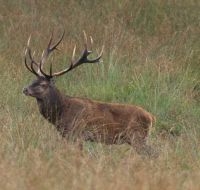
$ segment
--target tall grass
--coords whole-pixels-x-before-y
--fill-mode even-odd
[[[165,1],[159,0],[145,0],[80,1],[42,1],[30,0],[6,1],[0,0],[0,15],[0,145],[0,189],[114,189],[199,189],[200,145],[200,56],[200,1],[190,0]],[[76,145],[63,140],[52,126],[40,116],[35,100],[21,95],[22,88],[35,78],[25,68],[23,64],[23,54],[28,37],[32,35],[31,47],[36,51],[37,58],[46,46],[52,30],[57,38],[65,28],[66,34],[59,51],[49,61],[54,61],[53,70],[61,70],[69,62],[74,44],[78,46],[77,55],[83,47],[83,30],[94,39],[93,51],[98,53],[104,43],[103,62],[98,65],[85,65],[66,75],[56,80],[57,85],[66,95],[86,97],[102,101],[123,103],[140,105],[154,114],[157,118],[154,131],[150,137],[149,141],[159,152],[159,158],[151,160],[138,156],[129,145],[117,146],[107,146],[100,144],[85,143],[83,152],[79,151]]]

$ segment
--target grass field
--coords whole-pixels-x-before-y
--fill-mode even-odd
[[[0,189],[7,190],[19,189],[42,190],[48,189],[64,190],[68,189],[117,190],[139,189],[144,190],[171,190],[175,189],[200,190],[200,62],[200,1],[196,0],[113,0],[109,1],[103,0],[50,1],[26,0],[0,0],[0,140]],[[75,144],[69,143],[62,139],[52,125],[40,116],[35,99],[22,95],[22,89],[35,78],[25,68],[23,61],[23,56],[28,37],[32,35],[31,47],[36,50],[37,57],[46,46],[52,30],[55,34],[55,38],[59,37],[65,28],[66,33],[59,52],[53,55],[51,61],[56,62],[53,70],[59,70],[65,67],[70,61],[74,45],[77,44],[77,56],[83,47],[83,30],[94,38],[93,51],[99,53],[103,44],[104,46],[103,62],[98,65],[84,66],[56,80],[58,88],[68,95],[84,97],[109,102],[116,102],[140,105],[156,116],[157,122],[149,140],[159,153],[159,157],[155,159],[140,158],[128,145],[114,146],[106,146],[102,144],[84,143],[84,151],[80,152]]]

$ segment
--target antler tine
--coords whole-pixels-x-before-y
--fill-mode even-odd
[[[51,47],[50,48],[51,42],[48,47],[50,52],[56,49],[58,50],[57,47],[59,45],[63,38],[65,34],[65,30],[64,30],[62,35],[61,38],[56,42],[58,43],[56,43]],[[52,32],[52,36],[53,38],[53,34]]]
[[[96,59],[91,60],[91,61],[98,62],[99,62],[100,58],[101,59],[104,49],[104,45],[103,45],[100,53]]]
[[[50,64],[50,76],[52,76],[52,61]]]
[[[92,46],[94,42],[92,36],[90,36],[90,41]]]
[[[87,48],[87,43],[88,39],[87,41],[87,35],[85,31],[86,30],[83,30],[84,40],[84,45],[86,50]]]
[[[31,38],[31,35],[30,35],[27,42],[27,47],[29,47]]]
[[[75,57],[76,48],[76,44],[74,47],[72,56],[71,61],[71,65],[73,65]]]
[[[33,73],[33,72],[28,65],[27,62],[26,56],[27,52],[27,48],[26,47],[25,51],[24,55],[25,53],[24,62],[26,67],[29,71]]]

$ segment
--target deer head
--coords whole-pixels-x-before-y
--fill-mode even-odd
[[[103,49],[103,47],[101,53],[94,59],[88,59],[88,56],[93,52],[87,49],[87,37],[85,33],[84,32],[85,42],[85,47],[79,59],[77,60],[74,59],[76,48],[76,46],[74,47],[70,66],[63,70],[55,73],[52,72],[52,64],[51,62],[49,74],[46,73],[43,69],[45,62],[50,54],[55,50],[57,50],[57,48],[64,36],[65,32],[64,31],[62,35],[60,38],[56,43],[52,45],[53,37],[53,32],[51,36],[48,44],[46,50],[43,51],[41,58],[39,62],[37,62],[34,60],[32,52],[29,46],[30,42],[30,37],[29,37],[26,50],[25,51],[25,57],[24,62],[27,69],[37,77],[37,79],[32,82],[33,83],[23,89],[23,92],[25,95],[34,97],[38,99],[42,99],[46,97],[51,92],[55,90],[55,88],[54,83],[52,79],[55,77],[61,76],[66,73],[70,71],[84,63],[98,63],[102,55]],[[28,56],[30,61],[28,64],[27,57]]]

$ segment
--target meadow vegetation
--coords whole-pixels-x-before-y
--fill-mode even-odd
[[[0,0],[0,140],[0,188],[5,190],[18,189],[43,190],[48,189],[70,189],[121,190],[136,189],[147,190],[200,189],[200,57],[200,1],[196,0],[101,0],[70,0],[66,1],[22,0]],[[86,97],[102,101],[123,103],[140,105],[156,116],[157,121],[149,139],[149,141],[159,153],[159,157],[155,159],[144,158],[136,154],[132,148],[127,145],[113,146],[106,146],[102,144],[84,143],[84,151],[80,152],[75,144],[67,142],[61,138],[53,126],[40,116],[35,100],[22,94],[23,87],[30,83],[34,77],[24,66],[23,61],[24,52],[28,37],[32,35],[31,45],[36,51],[35,56],[39,57],[41,52],[46,46],[52,31],[54,31],[55,37],[59,37],[65,28],[66,34],[58,52],[54,54],[50,60],[54,62],[53,70],[59,70],[65,67],[70,61],[74,45],[77,44],[78,49],[77,56],[83,47],[83,30],[94,39],[93,50],[98,53],[104,44],[103,62],[97,65],[85,65],[56,80],[57,86],[66,94],[72,96]]]

